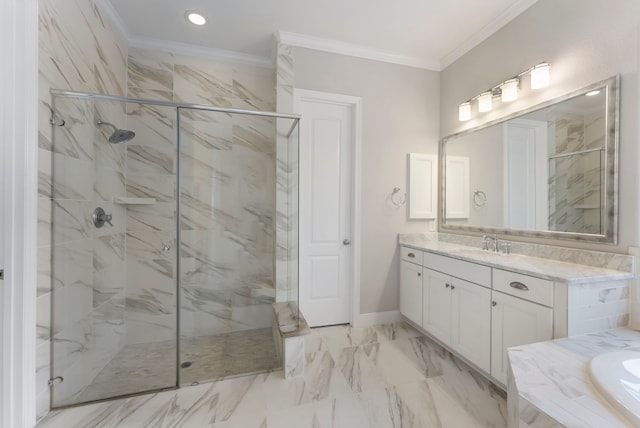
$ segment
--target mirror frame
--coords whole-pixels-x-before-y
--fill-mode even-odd
[[[444,233],[483,234],[497,234],[522,237],[545,238],[600,243],[617,244],[618,234],[618,167],[620,84],[620,74],[544,102],[473,128],[450,135],[441,139],[439,146],[439,178],[438,195],[439,207],[438,230]],[[604,193],[604,220],[603,234],[592,234],[571,232],[515,229],[453,224],[447,224],[445,215],[446,209],[446,144],[455,139],[556,104],[586,93],[598,88],[606,88],[606,119]]]

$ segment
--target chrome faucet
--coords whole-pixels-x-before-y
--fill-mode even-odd
[[[489,241],[493,242],[492,243],[492,250],[495,252],[499,252],[499,241],[496,234],[493,235],[495,236],[483,235],[483,250],[488,251],[489,249]]]

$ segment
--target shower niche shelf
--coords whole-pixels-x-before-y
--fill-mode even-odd
[[[114,197],[113,203],[121,205],[152,205],[156,203],[156,198],[147,198],[125,197]]]

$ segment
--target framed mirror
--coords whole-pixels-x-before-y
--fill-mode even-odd
[[[444,232],[475,232],[589,241],[607,243],[617,243],[619,75],[482,126],[445,137],[440,143],[440,230]]]

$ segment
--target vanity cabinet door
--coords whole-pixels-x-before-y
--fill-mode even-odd
[[[451,301],[452,295],[451,290],[452,278],[439,272],[424,268],[423,271],[423,322],[422,327],[428,332],[445,344],[449,345],[451,336]]]
[[[460,280],[455,280],[451,285],[452,305],[451,318],[452,322],[451,345],[453,349],[483,370],[489,373],[491,368],[490,360],[491,342],[491,290],[487,288],[468,282]]]
[[[403,260],[401,261],[400,286],[400,313],[418,325],[422,325],[422,305],[423,295],[422,266],[418,265]]]
[[[491,376],[506,385],[507,381],[507,371],[508,365],[507,348],[542,341],[551,340],[553,335],[553,313],[551,308],[534,303],[498,292],[492,291],[492,305],[491,351],[492,355],[491,362]]]

